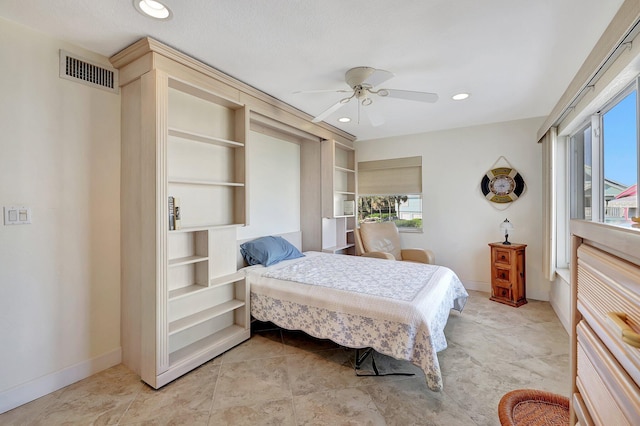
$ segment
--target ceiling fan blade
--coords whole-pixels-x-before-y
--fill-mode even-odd
[[[383,83],[389,80],[395,76],[394,74],[388,71],[379,69],[375,69],[373,73],[366,78],[363,82],[363,84],[368,84],[374,88]]]
[[[322,121],[327,117],[339,109],[343,106],[349,101],[343,103],[344,99],[339,101],[330,107],[314,118],[313,118],[312,122],[316,123]]]
[[[345,89],[326,89],[324,90],[317,90],[297,91],[293,92],[293,94],[298,94],[317,93],[349,93],[353,92],[353,90]]]
[[[382,96],[408,100],[421,102],[434,103],[439,99],[438,95],[434,93],[413,91],[402,90],[392,89],[380,89],[379,92],[387,92],[387,94]]]

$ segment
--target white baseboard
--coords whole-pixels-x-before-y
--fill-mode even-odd
[[[482,292],[492,293],[491,292],[491,283],[472,281],[466,281],[462,283],[467,290],[483,291]]]
[[[120,364],[122,355],[121,347],[92,359],[87,360],[58,371],[17,386],[7,390],[0,392],[0,414],[41,397],[113,366]]]

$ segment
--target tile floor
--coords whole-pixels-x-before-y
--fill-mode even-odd
[[[421,371],[409,363],[376,354],[376,362],[381,371],[415,372],[415,376],[356,377],[353,368],[354,352],[326,341],[318,341],[303,334],[259,326],[251,339],[157,391],[142,383],[137,376],[121,364],[1,415],[0,425],[104,425],[108,424],[129,425],[394,425],[498,425],[497,406],[501,396],[511,389],[533,388],[569,395],[569,338],[548,302],[532,301],[517,309],[489,301],[486,293],[470,291],[470,298],[462,314],[452,311],[445,331],[450,346],[439,355],[444,381],[444,392],[429,392]]]

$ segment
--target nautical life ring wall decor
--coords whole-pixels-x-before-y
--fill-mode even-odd
[[[498,167],[490,170],[483,176],[480,187],[482,192],[486,199],[492,202],[502,204],[512,202],[516,200],[523,194],[525,187],[525,181],[517,170],[509,167]]]

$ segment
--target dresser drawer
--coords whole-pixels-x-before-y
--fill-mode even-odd
[[[594,424],[589,414],[582,398],[579,393],[574,393],[572,401],[573,408],[576,416],[577,424],[584,426],[593,426]]]
[[[627,371],[636,383],[640,387],[640,348],[640,340],[633,336],[640,330],[640,272],[637,268],[625,261],[592,247],[584,245],[579,248],[578,277],[578,309],[608,350]],[[627,328],[623,339],[623,330]]]
[[[596,425],[640,425],[640,389],[618,363],[597,336],[583,320],[577,325],[577,375],[576,384],[590,417]]]

